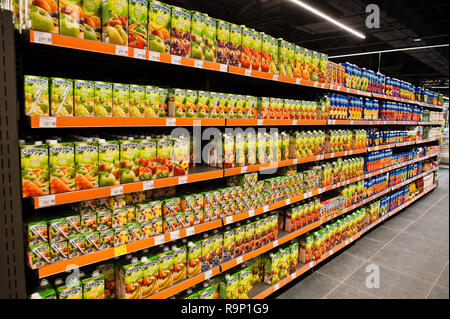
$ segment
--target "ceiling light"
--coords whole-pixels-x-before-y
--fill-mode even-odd
[[[449,86],[434,86],[430,88],[437,89],[449,89]]]
[[[416,42],[419,42],[423,40],[419,38],[417,38],[413,40]]]
[[[387,50],[365,52],[350,54],[334,56],[329,56],[329,58],[337,58],[344,57],[357,56],[374,54],[385,53],[403,51],[416,50],[434,48],[443,47],[447,47],[450,45],[448,44],[443,44],[441,45],[436,45],[426,46],[416,47],[402,48]]]
[[[362,33],[358,32],[347,26],[341,23],[327,15],[312,7],[299,0],[288,0],[304,8],[328,21],[345,30],[355,35],[360,38],[365,39],[366,37]]]

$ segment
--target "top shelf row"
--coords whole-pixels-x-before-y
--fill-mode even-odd
[[[443,107],[437,105],[390,96],[363,91],[345,87],[344,85],[322,82],[306,80],[299,78],[285,76],[247,69],[224,64],[167,54],[124,46],[94,41],[45,32],[30,30],[29,42],[34,43],[66,48],[103,54],[106,54],[170,64],[227,73],[240,75],[258,79],[270,80],[285,83],[321,89],[367,97],[377,98],[427,107],[443,110]]]

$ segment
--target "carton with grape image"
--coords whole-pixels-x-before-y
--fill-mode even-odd
[[[94,85],[94,81],[78,80],[74,80],[74,108],[75,108],[74,112],[75,116],[94,116],[94,103],[95,105],[94,96],[95,92]]]
[[[73,116],[74,106],[74,97],[73,95],[74,85],[73,81],[69,79],[59,78],[50,78],[51,105],[51,116]]]

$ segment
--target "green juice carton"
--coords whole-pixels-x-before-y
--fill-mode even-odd
[[[197,102],[197,117],[200,118],[204,118],[208,117],[209,112],[208,109],[210,94],[208,91],[198,91]]]
[[[264,34],[262,35],[261,56],[261,71],[268,72],[272,74],[278,74],[278,40],[270,35]]]
[[[37,145],[27,145],[29,144],[20,145],[21,161],[22,189],[22,197],[32,197],[45,195],[49,195],[49,184],[48,145],[40,143],[35,144]]]
[[[141,85],[130,85],[129,111],[129,117],[144,117],[147,103],[146,100],[146,87]]]
[[[252,55],[251,66],[252,70],[259,71],[261,70],[261,53],[262,39],[262,35],[261,33],[254,30],[252,30],[252,42],[251,40]]]
[[[252,133],[251,133],[245,136],[245,150],[246,162],[248,165],[252,165],[257,163],[257,151],[256,134]]]
[[[227,114],[227,104],[228,94],[222,93],[218,93],[219,100],[217,110],[218,108],[218,118],[226,118]]]
[[[28,245],[29,247],[36,246],[47,243],[48,241],[48,224],[46,220],[37,219],[33,219],[25,222],[25,230],[27,234],[27,239]]]
[[[128,44],[128,0],[102,0],[102,42],[125,46],[129,45]]]
[[[95,95],[94,81],[76,80],[74,82],[74,109],[75,107],[74,114],[76,116],[94,116],[94,93]]]
[[[203,60],[204,58],[205,40],[204,34],[206,26],[205,15],[197,11],[193,11],[191,18],[191,57],[197,59]]]
[[[216,51],[217,49],[216,44],[217,24],[215,19],[208,16],[204,14],[204,16],[205,26],[203,35],[205,43],[205,46],[203,52],[203,57],[205,61],[217,62],[216,61]]]
[[[187,268],[186,273],[188,278],[190,278],[200,273],[201,272],[202,264],[201,258],[202,256],[202,240],[192,242],[191,240],[188,244],[187,263]]]
[[[228,272],[230,273],[225,274],[222,279],[219,286],[219,291],[220,299],[237,299],[239,294],[238,289],[240,276],[239,272],[235,273]]]
[[[101,41],[102,33],[102,25],[101,21],[102,9],[102,0],[84,0],[82,9],[84,18],[84,39],[96,41]]]
[[[134,141],[132,138],[128,140],[123,140],[119,141],[120,143],[120,183],[123,184],[128,183],[135,182],[139,180],[139,165],[137,164],[139,160],[139,150],[140,150],[138,141]]]
[[[186,90],[182,89],[170,89],[169,92],[169,96],[170,100],[169,105],[169,116],[174,117],[186,117]]]
[[[320,57],[320,53],[319,53],[315,51],[311,51],[312,61],[311,62],[312,67],[310,75],[310,80],[313,81],[317,81],[319,80],[319,76],[320,70],[319,71]]]
[[[148,27],[148,0],[129,0],[129,4],[128,35],[128,46],[139,49],[147,49],[148,33],[147,35]]]
[[[83,299],[105,299],[105,288],[104,277],[98,270],[94,270],[91,276],[88,276],[82,279],[83,295]]]
[[[27,249],[27,253],[28,263],[31,269],[36,269],[44,266],[51,263],[50,248],[49,244],[45,243],[37,246],[32,246]]]
[[[49,237],[48,239],[50,243],[55,243],[65,241],[68,239],[68,223],[66,217],[61,217],[63,218],[53,218],[49,220],[48,221],[48,227]]]
[[[159,275],[157,279],[158,283],[158,289],[161,290],[165,289],[173,285],[173,265],[174,267],[173,251],[168,248],[169,247],[164,247],[163,251],[159,255]]]
[[[253,50],[252,46],[253,38],[253,33],[252,29],[242,26],[242,39],[241,44],[242,50],[240,62],[242,67],[248,69],[252,68],[251,67],[251,63],[253,55]]]
[[[51,194],[66,192],[76,190],[75,179],[75,164],[74,147],[73,143],[58,143],[54,140],[52,140],[49,146],[49,156],[50,178],[50,190]]]
[[[240,61],[241,57],[241,53],[242,31],[242,27],[235,24],[230,24],[229,45],[230,46],[228,55],[228,59],[229,65],[240,67],[241,63]]]
[[[159,87],[150,86],[146,86],[146,97],[145,95],[146,107],[144,113],[144,117],[150,118],[159,117],[160,111],[159,91]]]
[[[230,25],[229,23],[222,20],[216,20],[217,24],[216,45],[216,62],[224,64],[228,64],[228,45],[230,34]]]
[[[159,264],[158,255],[153,255],[149,256],[144,256],[141,258],[142,276],[142,282],[141,286],[142,296],[143,299],[148,297],[154,294],[158,291],[158,283],[157,279],[159,271]]]
[[[186,90],[186,94],[185,107],[186,107],[185,112],[185,117],[193,118],[197,117],[197,105],[198,95],[197,91],[193,90]]]
[[[98,187],[98,176],[99,154],[99,150],[97,142],[74,142],[75,150],[76,178],[76,189],[80,190]]]
[[[156,140],[151,139],[148,137],[144,140],[139,140],[139,147],[140,148],[139,155],[139,179],[141,181],[154,179],[156,178],[157,160],[157,144]]]
[[[166,117],[168,113],[168,103],[169,91],[168,89],[160,88],[159,89],[159,102],[160,108],[159,117]]]
[[[113,86],[113,106],[112,113],[113,117],[128,117],[129,115],[129,105],[130,91],[130,87],[129,85],[114,83]]]
[[[236,98],[235,114],[235,118],[244,118],[245,116],[245,109],[246,97],[243,95],[237,95]]]
[[[149,9],[148,16],[149,14],[148,33],[149,34],[148,41],[148,49],[152,51],[163,53],[169,53],[170,42],[171,16],[171,7],[168,5],[158,1],[149,1]]]
[[[226,106],[226,118],[235,118],[236,116],[236,111],[237,95],[233,94],[227,94],[226,99],[227,97]]]
[[[80,38],[84,38],[84,18],[81,0],[59,0],[59,34]],[[53,3],[53,0],[49,1],[45,1],[51,6],[51,3]],[[43,1],[35,1],[40,3]]]
[[[218,106],[219,102],[219,94],[215,92],[210,92],[208,104],[209,118],[218,118],[219,116],[219,110]]]
[[[81,282],[78,279],[74,278],[70,279],[66,279],[66,281],[70,281],[65,283],[64,283],[62,279],[61,278],[57,278],[54,285],[55,287],[56,292],[58,296],[58,299],[82,299],[83,297],[83,291]]]
[[[74,85],[73,81],[69,79],[59,78],[50,78],[51,106],[51,116],[73,116],[74,106],[74,97],[73,95]]]
[[[31,1],[27,2],[28,10],[26,27],[30,29],[58,34],[59,33],[59,19],[58,2],[54,0],[50,2],[44,1]]]
[[[113,88],[111,83],[97,81],[94,86],[95,94],[94,100],[95,100],[94,112],[94,116],[99,117],[108,117],[112,116],[113,94]]]
[[[24,80],[25,102],[25,114],[28,116],[49,116],[49,79],[45,77],[24,75]]]
[[[292,44],[288,42],[283,43],[286,47],[285,56],[286,76],[291,77],[293,77],[293,73],[295,58],[295,46]]]
[[[322,83],[327,81],[328,65],[328,55],[326,54],[321,53],[320,55],[319,70],[319,82],[323,82]]]
[[[173,154],[173,142],[169,139],[158,139],[157,142],[157,163],[158,163],[156,171],[156,178],[165,178],[173,176],[173,160],[172,162]]]
[[[99,153],[99,169],[98,167],[99,175],[99,187],[119,185],[120,181],[120,143],[117,141],[106,141],[102,139],[98,141]]]
[[[171,19],[171,27],[170,50],[170,54],[175,55],[186,57],[190,57],[191,51],[191,37],[189,37],[191,29],[191,13],[190,11],[176,6],[172,6]]]

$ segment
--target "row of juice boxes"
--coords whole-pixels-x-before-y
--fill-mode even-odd
[[[157,1],[137,0],[93,0],[92,6],[84,6],[81,0],[58,0],[60,1],[48,0],[37,1],[27,4],[22,0],[14,8],[15,24],[20,30],[25,28],[71,36],[141,49],[147,49],[153,51],[225,64],[307,80],[325,82],[327,78],[328,68],[328,55],[310,50],[252,29],[209,17],[207,14],[165,4]]]

